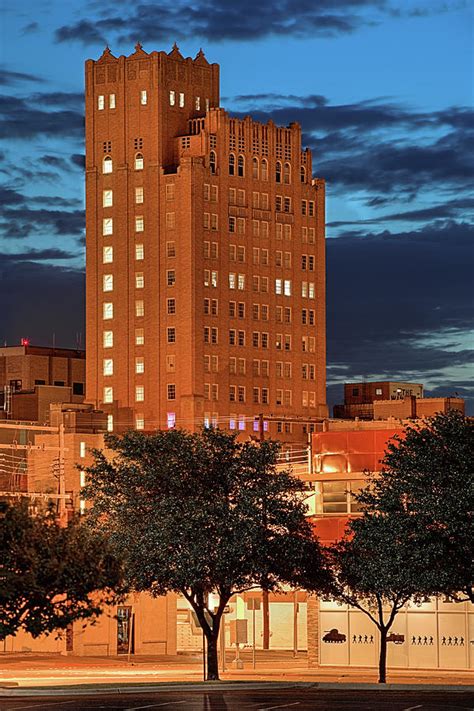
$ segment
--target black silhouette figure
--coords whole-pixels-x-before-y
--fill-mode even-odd
[[[460,646],[464,646],[464,639],[461,635],[460,640]]]
[[[370,644],[373,644],[374,640],[374,636],[372,635],[370,635]]]
[[[446,638],[447,637],[443,636],[442,641],[442,645],[446,645]]]
[[[456,635],[454,638],[454,646],[458,646],[458,639]]]
[[[356,643],[357,638],[356,635],[353,635],[353,643]]]
[[[448,638],[448,646],[451,646],[452,644],[452,638],[450,635]]]
[[[362,635],[359,635],[358,642],[361,643],[362,643]]]
[[[364,637],[364,643],[366,643],[367,645],[368,641],[368,637],[366,634]]]
[[[421,645],[422,643],[422,637],[420,636],[418,636],[418,645]]]
[[[429,645],[433,645],[433,638],[434,637],[430,636],[429,641]]]
[[[427,636],[424,636],[423,643],[424,647],[426,644],[427,646],[428,640]]]
[[[412,636],[412,642],[411,640],[412,645],[415,645],[416,643],[416,637],[414,636]]]

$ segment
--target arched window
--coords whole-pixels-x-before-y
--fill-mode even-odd
[[[144,159],[142,154],[138,152],[135,156],[135,170],[143,170],[144,166]]]
[[[216,174],[216,155],[215,151],[211,151],[209,160],[210,170],[211,174]]]
[[[268,180],[268,163],[267,159],[263,158],[261,162],[261,178],[264,182]]]
[[[112,158],[109,156],[105,156],[103,160],[103,174],[105,174],[112,173],[113,169],[113,165]]]
[[[305,183],[306,181],[306,168],[303,166],[301,166],[300,171],[300,179],[302,183]]]
[[[283,182],[286,184],[290,184],[291,180],[291,167],[290,165],[287,161],[284,165]]]
[[[229,155],[229,175],[234,177],[235,173],[235,156],[232,152]]]
[[[259,165],[258,158],[254,157],[253,156],[252,163],[252,176],[254,179],[258,179],[259,175]]]
[[[277,183],[281,183],[281,178],[282,168],[281,163],[282,162],[278,161],[276,163],[276,169],[275,173],[276,181]]]
[[[244,177],[244,157],[241,155],[239,155],[238,160],[238,176],[240,177]]]

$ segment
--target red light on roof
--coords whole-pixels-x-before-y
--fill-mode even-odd
[[[27,338],[21,338],[21,345],[24,346],[28,346],[30,343],[29,339]]]

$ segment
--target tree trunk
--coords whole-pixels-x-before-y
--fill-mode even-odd
[[[379,668],[379,676],[378,683],[386,683],[386,668],[387,646],[387,628],[383,627],[380,630],[380,645]]]
[[[212,681],[219,680],[218,655],[217,642],[218,644],[218,631],[211,631],[211,634],[207,638],[207,680]]]

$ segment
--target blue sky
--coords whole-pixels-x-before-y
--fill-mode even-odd
[[[2,200],[0,252],[0,340],[11,344],[28,335],[35,343],[51,344],[75,345],[84,334],[83,297],[84,281],[82,92],[84,59],[99,57],[107,41],[115,55],[131,53],[138,39],[147,51],[169,49],[176,39],[183,54],[194,56],[202,46],[209,61],[220,63],[222,104],[231,111],[285,124],[295,119],[302,124],[305,143],[312,148],[314,172],[328,181],[328,372],[330,401],[340,400],[342,381],[395,378],[425,382],[430,394],[462,394],[474,404],[472,369],[474,152],[473,73],[473,7],[468,1],[324,0],[263,0],[259,3],[210,0],[129,3],[121,0],[74,2],[20,0],[4,11],[2,26]]]

